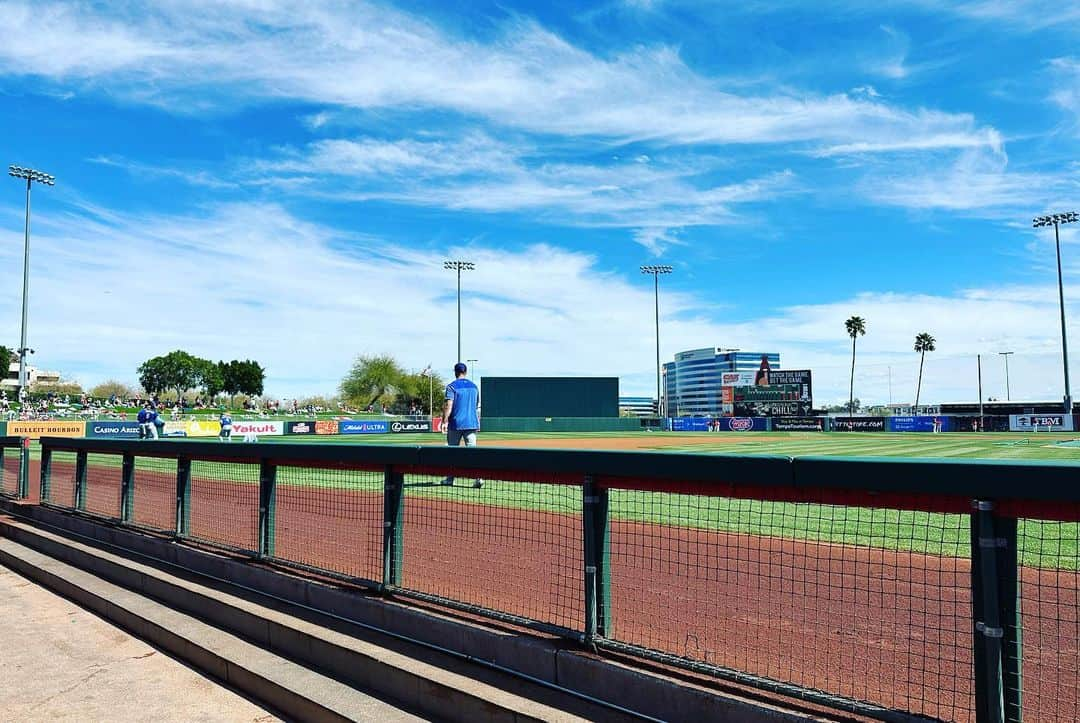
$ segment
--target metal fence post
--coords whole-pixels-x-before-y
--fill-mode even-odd
[[[85,511],[86,507],[86,495],[88,454],[84,451],[78,451],[76,454],[75,477],[74,482],[74,506],[76,510]]]
[[[613,629],[610,599],[611,590],[610,577],[610,531],[608,509],[609,505],[608,491],[598,486],[593,475],[586,475],[583,484],[583,536],[585,624],[585,642],[590,645],[596,637],[609,637]]]
[[[41,452],[40,475],[40,498],[43,503],[51,500],[51,464],[52,450],[42,445]]]
[[[258,551],[260,556],[272,557],[274,553],[275,530],[276,492],[276,465],[269,461],[263,460],[260,465],[260,478],[259,493],[260,497],[259,512],[259,530]]]
[[[176,519],[175,532],[180,537],[187,537],[190,533],[190,510],[191,488],[191,459],[187,457],[180,457],[177,461],[176,494]]]
[[[985,500],[974,500],[971,518],[971,578],[973,617],[973,647],[976,717],[977,723],[1001,723],[1004,719],[1004,705],[1002,647],[1004,633],[1001,617],[998,550],[1000,542],[996,529],[993,502]]]
[[[1022,626],[1019,581],[1019,569],[1017,522],[1015,518],[995,517],[998,539],[1004,543],[998,549],[999,600],[1001,607],[1003,635],[1002,644],[1004,719],[1009,723],[1020,723],[1022,719],[1022,665],[1023,661],[1022,642]]]
[[[26,499],[29,495],[30,454],[30,447],[31,441],[29,437],[25,437],[21,439],[20,448],[20,463],[16,494],[19,499]]]
[[[391,465],[387,465],[384,474],[384,524],[383,547],[383,576],[381,590],[386,592],[401,584],[403,536],[404,498],[404,474],[395,470]]]
[[[127,523],[132,521],[134,516],[135,466],[134,453],[124,453],[122,457],[122,471],[120,501],[120,515],[121,521]]]

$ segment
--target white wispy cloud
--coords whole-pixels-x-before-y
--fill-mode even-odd
[[[92,384],[110,377],[134,381],[134,369],[144,359],[179,347],[208,358],[256,358],[268,368],[268,394],[291,396],[332,391],[357,353],[386,351],[411,368],[453,363],[455,278],[441,268],[447,253],[463,254],[477,265],[465,278],[463,347],[485,375],[612,375],[622,377],[624,393],[649,393],[653,377],[653,288],[635,269],[610,269],[593,256],[545,243],[507,252],[493,239],[452,249],[416,247],[303,221],[276,204],[229,204],[195,210],[184,216],[129,214],[83,205],[41,216],[35,225],[30,331],[38,362]],[[734,304],[716,312],[716,291],[682,292],[668,282],[662,292],[662,354],[716,344],[752,350],[780,350],[786,368],[813,367],[819,400],[835,402],[846,397],[849,348],[842,321],[855,312],[868,319],[868,335],[860,339],[857,395],[864,400],[886,401],[889,366],[900,398],[901,381],[913,375],[917,358],[909,349],[916,332],[928,331],[938,338],[938,351],[927,360],[924,399],[974,398],[974,354],[1015,349],[1013,396],[1056,398],[1057,376],[1052,372],[1058,341],[1056,289],[1050,276],[1046,285],[975,289],[953,294],[868,293],[787,308],[759,316]],[[0,286],[17,289],[20,275],[19,234],[0,231]],[[18,298],[0,294],[0,328],[17,329]],[[1068,285],[1067,298],[1080,297],[1080,287]],[[996,383],[993,369],[986,369],[986,385]]]
[[[1080,136],[1080,58],[1068,57],[1061,57],[1051,60],[1050,65],[1056,76],[1057,81],[1050,97],[1052,101],[1072,116],[1073,130]]]
[[[10,41],[0,46],[0,71],[87,87],[132,101],[154,103],[176,113],[274,99],[290,99],[358,109],[386,109],[406,112],[421,108],[451,111],[527,132],[673,143],[812,143],[818,145],[864,144],[869,150],[920,137],[955,138],[965,145],[986,141],[986,132],[970,114],[893,106],[866,95],[824,94],[788,89],[754,95],[693,71],[670,46],[638,47],[600,58],[529,20],[509,20],[495,39],[485,43],[451,35],[418,16],[375,4],[326,2],[297,5],[277,0],[231,4],[172,0],[145,6],[10,2],[0,6],[0,23]]]

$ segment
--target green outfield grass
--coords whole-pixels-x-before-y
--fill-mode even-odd
[[[664,524],[736,533],[855,545],[959,557],[969,556],[969,531],[966,516],[811,504],[799,504],[623,491],[614,491],[611,498],[611,513],[614,520]],[[701,435],[701,443],[663,446],[675,436],[664,433],[490,433],[481,435],[481,443],[506,442],[527,447],[530,440],[599,440],[631,438],[664,454],[694,453],[732,455],[814,455],[1021,460],[1050,460],[1080,465],[1080,447],[1058,447],[1056,443],[1080,438],[1080,433],[994,434],[772,433]],[[409,477],[407,495],[575,515],[581,512],[579,487],[486,480],[483,489],[471,489],[471,479],[461,479],[455,487],[438,486],[435,478]],[[1020,524],[1020,555],[1024,565],[1069,570],[1080,570],[1080,524],[1023,520]],[[279,484],[380,493],[381,476],[317,472],[300,468],[279,469]],[[435,434],[388,435],[263,437],[261,443],[276,442],[341,445],[402,444],[443,444],[443,436]],[[175,463],[138,457],[136,470],[175,470]],[[214,475],[250,482],[251,475],[217,465]],[[118,456],[93,454],[90,465],[118,465]]]

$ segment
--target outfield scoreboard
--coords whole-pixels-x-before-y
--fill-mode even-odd
[[[762,372],[737,372],[723,373],[721,382],[728,382],[721,387],[720,403],[724,413],[730,413],[737,417],[778,416],[805,417],[812,413],[812,375],[810,370],[769,370]]]

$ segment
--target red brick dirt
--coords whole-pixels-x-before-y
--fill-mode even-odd
[[[616,520],[611,525],[611,627],[608,637],[782,681],[921,715],[956,721],[974,720],[969,563],[968,559]],[[544,512],[483,504],[483,491],[461,488],[453,500],[406,494],[402,580],[405,587],[578,630],[583,628],[581,516],[574,512]],[[1024,716],[1031,721],[1074,721],[1080,719],[1080,633],[1077,572],[1021,568]],[[382,493],[280,484],[277,491],[275,556],[370,580],[381,579]],[[247,549],[256,547],[258,494],[256,485],[193,478],[192,536]],[[174,525],[175,475],[136,471],[135,522],[171,531]],[[87,498],[103,508],[119,496],[119,473],[93,476]],[[53,500],[66,506],[73,503],[73,467],[53,461]]]

